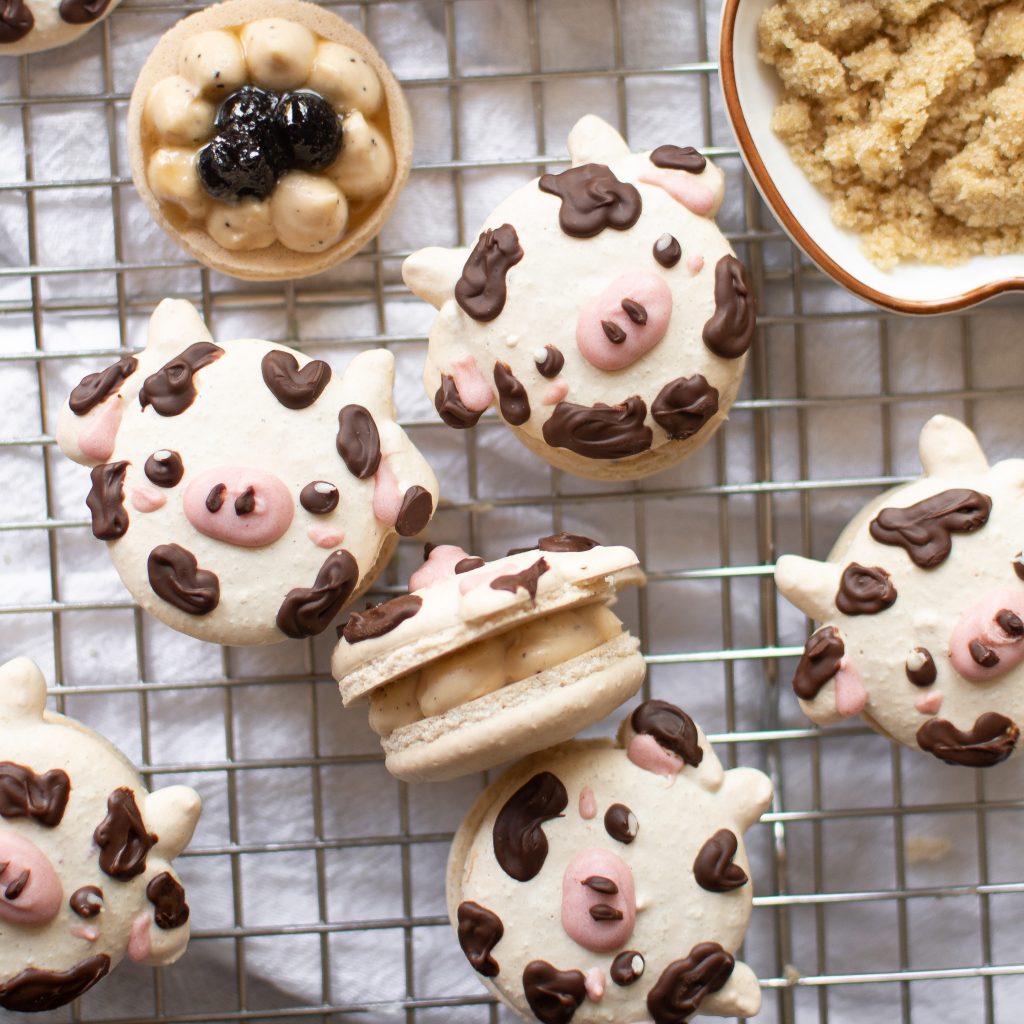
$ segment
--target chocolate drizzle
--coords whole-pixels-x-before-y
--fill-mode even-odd
[[[358,479],[366,479],[374,475],[379,467],[381,456],[379,434],[374,420],[370,412],[363,405],[351,404],[344,407],[338,414],[339,428],[336,440],[336,446],[349,471]]]
[[[605,164],[587,163],[556,174],[546,174],[540,177],[538,184],[541,191],[561,198],[559,221],[563,233],[578,238],[590,238],[609,227],[619,230],[628,229],[636,223],[642,213],[642,200],[639,192],[632,184],[621,182]]]
[[[535,775],[512,794],[505,803],[495,819],[492,834],[494,855],[501,868],[512,878],[522,882],[528,881],[536,876],[544,865],[548,852],[548,843],[542,827],[546,821],[561,816],[568,803],[568,796],[564,785],[554,774],[545,771]]]
[[[631,716],[630,723],[635,733],[651,735],[660,746],[677,755],[687,764],[694,767],[699,766],[703,758],[703,750],[699,745],[697,729],[692,719],[678,707],[662,700],[648,700],[637,707]]]
[[[1019,727],[1004,715],[994,712],[986,712],[977,718],[971,729],[962,732],[949,720],[935,718],[928,721],[917,730],[916,739],[920,747],[946,763],[974,767],[989,767],[1008,759],[1015,748],[1020,732]]]
[[[897,592],[891,581],[888,573],[880,567],[866,567],[857,563],[850,563],[843,572],[836,598],[836,605],[839,611],[850,616],[876,614],[890,607],[897,600]]]
[[[70,24],[88,24],[98,19],[106,10],[111,0],[62,0],[59,9],[61,19]]]
[[[299,499],[302,507],[311,514],[320,515],[331,513],[338,505],[340,498],[338,487],[326,481],[312,481],[301,489]]]
[[[91,919],[99,915],[102,909],[103,899],[103,890],[93,885],[86,885],[75,890],[69,900],[69,904],[73,912],[78,916],[84,919]]]
[[[353,612],[343,627],[340,635],[351,645],[386,635],[403,622],[417,614],[422,606],[422,598],[414,594],[407,594],[373,606],[362,612]]]
[[[491,954],[494,948],[504,935],[503,923],[495,913],[473,901],[462,901],[457,910],[457,933],[460,946],[470,964],[477,972],[486,977],[496,977],[499,972],[499,965]]]
[[[479,420],[483,410],[478,411],[470,410],[463,402],[459,393],[453,377],[446,374],[441,374],[441,383],[434,397],[435,408],[445,424],[456,429],[467,429],[474,426]]]
[[[461,277],[456,283],[454,291],[456,302],[474,320],[485,322],[495,319],[503,309],[507,298],[506,277],[510,268],[520,262],[524,254],[513,225],[504,224],[497,228],[485,230],[479,237],[464,266]]]
[[[0,986],[0,1007],[16,1012],[43,1012],[56,1009],[79,997],[107,974],[110,968],[110,957],[104,954],[97,954],[81,961],[65,971],[53,971],[32,967],[28,967]]]
[[[147,855],[158,840],[157,836],[148,832],[131,789],[122,786],[111,793],[107,801],[108,814],[94,831],[93,838],[100,850],[99,859],[100,869],[115,880],[126,881],[145,872]]]
[[[681,260],[682,252],[680,244],[676,238],[668,233],[664,233],[653,243],[652,252],[655,260],[665,269],[669,269],[675,266]]]
[[[187,614],[198,616],[207,614],[215,609],[219,602],[219,579],[214,573],[200,568],[194,555],[176,543],[156,546],[148,557],[147,568],[149,581],[155,593],[165,601]]]
[[[149,456],[144,465],[144,471],[146,476],[151,482],[160,487],[169,488],[176,486],[182,478],[184,473],[183,461],[177,452],[165,449],[161,449]]]
[[[672,145],[663,145],[656,148],[650,155],[651,163],[658,167],[667,169],[680,170],[695,174],[699,174],[704,171],[707,163],[706,158],[693,147],[680,147]]]
[[[54,828],[61,822],[70,794],[71,784],[68,775],[61,769],[53,769],[39,775],[30,767],[4,760],[0,765],[0,816],[5,819],[28,818],[48,828]]]
[[[932,655],[926,648],[916,647],[913,651],[923,659],[919,667],[912,668],[908,662],[905,667],[906,676],[913,685],[921,687],[931,686],[937,678],[937,669]]]
[[[576,1010],[583,1002],[586,997],[585,975],[579,970],[561,971],[544,960],[534,960],[527,964],[523,972],[523,989],[526,1000],[535,1017],[544,1024],[569,1024]]]
[[[671,440],[684,440],[694,435],[719,411],[719,392],[700,373],[690,377],[679,377],[663,387],[653,402],[651,408],[652,417],[665,431]]]
[[[151,405],[160,416],[178,416],[191,406],[196,396],[193,376],[200,369],[224,355],[223,349],[211,343],[201,342],[192,345],[145,380],[139,392],[139,400],[142,408]]]
[[[807,641],[793,678],[793,690],[799,698],[807,701],[814,700],[824,685],[836,675],[845,652],[845,645],[837,628],[833,626],[824,626],[812,634]]]
[[[715,942],[704,942],[694,946],[686,958],[674,961],[663,972],[647,996],[647,1008],[655,1024],[682,1024],[695,1013],[706,996],[720,990],[730,978],[735,965],[734,957]]]
[[[162,872],[151,879],[146,888],[147,899],[154,907],[154,920],[157,927],[163,930],[171,930],[181,927],[188,921],[190,910],[185,898],[185,890],[175,878],[167,872]]]
[[[598,542],[584,536],[565,532],[560,533],[540,538],[537,543],[537,548],[542,551],[552,553],[571,553],[587,551],[599,546]]]
[[[413,485],[405,492],[395,524],[396,532],[403,537],[411,537],[419,533],[425,528],[433,513],[433,500],[429,491],[419,485]]]
[[[745,267],[736,257],[727,255],[718,260],[715,270],[715,312],[705,325],[702,334],[704,344],[712,353],[726,359],[736,359],[745,354],[750,347],[756,322],[756,304],[750,280]]]
[[[738,849],[738,840],[735,834],[727,829],[721,829],[704,843],[697,855],[693,868],[696,881],[705,890],[718,893],[731,891],[741,887],[748,881],[748,876],[742,868],[733,861]]]
[[[539,373],[547,379],[552,379],[558,376],[564,365],[564,357],[560,350],[555,346],[551,344],[544,346],[543,350],[545,354],[543,360],[536,360]]]
[[[92,485],[86,500],[87,506],[91,512],[92,532],[95,537],[102,540],[114,540],[124,535],[129,525],[129,518],[124,505],[124,479],[128,464],[127,460],[99,465],[93,468],[90,474]]]
[[[313,404],[329,383],[332,373],[330,366],[324,360],[312,360],[300,369],[295,354],[282,350],[274,350],[266,353],[261,362],[262,377],[267,387],[278,401],[288,409],[297,410],[306,408]]]
[[[456,575],[472,571],[483,566],[485,563],[483,559],[476,556],[469,556],[456,563],[454,567],[454,571]]]
[[[609,836],[622,844],[629,845],[634,841],[637,835],[639,826],[635,815],[629,807],[621,803],[616,803],[609,806],[604,816],[604,823],[605,829]]]
[[[645,966],[644,957],[636,950],[626,950],[616,956],[613,961],[609,973],[612,980],[615,984],[625,987],[634,983],[642,976]]]
[[[508,591],[514,594],[521,587],[526,590],[531,600],[535,600],[539,579],[541,575],[548,571],[549,566],[544,558],[540,558],[530,566],[520,572],[501,576],[491,581],[490,585],[491,589]]]
[[[968,533],[983,527],[988,520],[992,504],[991,498],[976,491],[967,489],[951,489],[931,496],[905,508],[883,508],[870,524],[870,535],[880,543],[904,548],[914,564],[921,568],[930,569],[942,564],[952,551],[952,533]]]
[[[125,380],[134,373],[138,365],[137,359],[131,356],[124,356],[117,362],[103,370],[86,375],[70,394],[69,405],[73,413],[78,416],[83,416],[119,389]],[[7,22],[7,12],[0,16],[0,42],[12,42],[21,36],[10,39],[4,39],[2,29]],[[30,29],[32,15],[28,13]]]
[[[34,26],[34,17],[29,9],[22,0],[0,0],[0,44],[14,43],[25,37]]]
[[[650,450],[654,435],[644,422],[648,410],[641,397],[631,396],[619,405],[611,406],[599,402],[591,407],[562,401],[557,404],[551,416],[544,424],[542,430],[545,441],[553,447],[565,448],[586,458],[606,460],[624,458]]]
[[[499,408],[504,419],[513,426],[520,426],[528,421],[531,414],[530,403],[525,387],[513,374],[508,364],[496,361],[493,374],[499,398]]]
[[[276,618],[277,627],[288,637],[300,639],[316,635],[324,631],[352,593],[359,579],[359,569],[356,561],[348,551],[340,550],[332,553],[322,565],[311,588],[295,588],[289,592],[282,603]]]

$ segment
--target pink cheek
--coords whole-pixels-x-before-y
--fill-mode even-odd
[[[487,409],[493,402],[493,390],[480,371],[473,357],[467,356],[454,361],[452,365],[452,375],[462,402],[470,411],[481,412]]]
[[[915,707],[918,712],[925,715],[934,715],[938,713],[941,707],[943,700],[943,696],[940,692],[934,691],[919,695],[915,702]]]
[[[593,819],[596,815],[597,811],[596,799],[593,791],[590,786],[585,786],[581,791],[579,799],[579,812],[581,817],[587,820]]]
[[[454,545],[439,545],[432,549],[426,561],[415,571],[410,576],[408,586],[410,592],[416,591],[451,578],[456,575],[455,566],[469,556],[462,548]]]
[[[334,549],[343,543],[345,535],[342,530],[321,526],[310,526],[307,531],[307,535],[312,542],[319,547],[327,549]]]
[[[123,406],[122,400],[116,395],[104,402],[100,412],[93,420],[79,435],[78,442],[80,450],[87,458],[102,462],[108,461],[114,450],[116,436],[120,425]]]
[[[553,382],[545,389],[541,400],[543,405],[554,405],[563,400],[566,396],[568,392],[568,384],[563,380],[560,379]]]
[[[607,952],[622,946],[629,938],[635,926],[636,914],[634,882],[630,868],[622,858],[608,850],[595,848],[580,852],[570,862],[564,871],[561,917],[563,927],[568,936],[580,945],[593,952]]]
[[[135,962],[144,962],[151,956],[151,931],[152,921],[149,915],[144,912],[135,918],[132,925],[127,948],[128,956]]]
[[[602,1000],[605,992],[605,977],[603,972],[598,968],[593,968],[585,975],[585,989],[589,1000],[599,1004]]]
[[[69,933],[74,937],[90,942],[94,942],[98,940],[99,936],[99,931],[95,926],[81,925],[74,925],[69,929]]]
[[[377,520],[391,526],[396,525],[401,508],[402,496],[399,492],[397,481],[385,457],[380,463],[374,479],[373,511]]]
[[[856,669],[847,658],[842,658],[835,679],[837,712],[844,717],[849,717],[859,714],[867,704],[867,693],[860,676]]]
[[[644,734],[637,734],[631,739],[627,749],[628,759],[643,770],[673,778],[682,770],[684,763],[681,757],[661,747],[652,736]]]
[[[694,254],[687,258],[686,266],[692,275],[696,275],[703,269],[705,261],[703,255],[698,254]]]
[[[157,510],[166,504],[166,496],[156,489],[148,486],[140,485],[132,489],[131,501],[134,508],[141,513],[149,513]]]
[[[193,478],[185,490],[183,505],[186,519],[202,534],[235,546],[254,548],[271,544],[285,533],[292,522],[295,506],[294,498],[282,481],[273,474],[257,469],[238,466],[224,466],[205,471]],[[251,487],[253,494],[253,511],[240,513],[236,504]],[[223,487],[220,506],[213,510],[207,505],[211,494],[217,487]]]
[[[16,832],[3,830],[0,834],[0,864],[4,865],[0,875],[0,920],[15,924],[40,925],[52,921],[61,908],[63,897],[62,885],[47,855],[29,839]]]
[[[1001,677],[1024,660],[1024,636],[1014,636],[1001,626],[997,619],[1005,611],[1024,621],[1024,588],[999,588],[984,595],[963,613],[951,632],[949,655],[952,665],[961,676],[975,682],[984,682]],[[986,657],[986,651],[997,660],[989,667],[978,660]]]
[[[673,199],[698,216],[708,216],[715,207],[715,194],[711,189],[697,180],[693,174],[682,171],[656,170],[652,169],[639,176],[638,181],[664,189]]]

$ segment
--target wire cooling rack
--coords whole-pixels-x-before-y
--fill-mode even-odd
[[[139,763],[152,786],[185,781],[202,791],[207,808],[192,848],[178,863],[192,900],[193,944],[178,966],[158,972],[126,964],[75,1007],[48,1017],[89,1021],[478,1021],[504,1019],[462,959],[444,918],[443,873],[448,841],[484,778],[410,788],[387,777],[363,711],[343,713],[328,671],[330,639],[253,652],[223,650],[179,637],[143,617],[121,588],[84,518],[85,473],[65,461],[52,442],[56,405],[82,374],[143,342],[147,314],[168,293],[196,301],[216,336],[272,336],[343,365],[356,349],[385,344],[397,354],[402,422],[440,472],[445,500],[428,534],[490,557],[552,530],[570,529],[633,545],[650,572],[647,590],[623,597],[621,612],[649,655],[647,692],[679,702],[701,720],[725,762],[764,768],[777,783],[776,805],[747,836],[758,895],[744,955],[763,980],[765,1022],[1021,1021],[1024,1017],[1020,769],[1013,763],[985,773],[948,769],[856,727],[808,728],[787,685],[808,624],[776,599],[770,573],[777,550],[823,555],[845,521],[875,492],[916,472],[914,437],[925,417],[940,409],[966,418],[997,457],[1015,453],[1024,383],[1013,312],[1001,306],[927,322],[900,321],[857,303],[807,265],[761,206],[722,120],[716,77],[717,8],[700,0],[363,0],[335,7],[376,41],[406,87],[418,129],[417,160],[399,214],[375,244],[338,271],[284,286],[244,285],[198,268],[152,228],[129,182],[122,128],[134,73],[157,35],[194,6],[126,1],[111,18],[68,49],[4,62],[0,70],[2,261],[0,268],[0,580],[0,646],[4,657],[27,653],[41,662],[58,706],[105,732]],[[546,469],[488,418],[464,435],[440,426],[418,382],[431,314],[401,286],[400,261],[421,244],[465,242],[498,197],[540,168],[564,162],[564,135],[576,116],[591,109],[620,126],[635,147],[696,142],[726,170],[730,195],[720,220],[759,285],[762,325],[730,423],[687,465],[638,484],[587,484]],[[375,594],[395,593],[419,558],[418,545],[406,542]]]

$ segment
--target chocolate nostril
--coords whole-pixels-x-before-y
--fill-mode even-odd
[[[1024,621],[1012,611],[1008,609],[1001,609],[995,617],[995,621],[1004,632],[1009,636],[1017,638],[1024,636]]]
[[[647,311],[644,306],[632,299],[627,298],[622,301],[621,305],[623,309],[627,314],[632,322],[640,326],[646,325],[648,318]]]
[[[589,913],[593,920],[598,921],[617,921],[623,919],[623,913],[619,910],[607,904],[599,903],[589,907]]]
[[[239,516],[244,516],[253,512],[255,507],[255,494],[253,486],[248,486],[242,494],[237,497],[234,503],[235,513]]]
[[[5,899],[12,901],[16,900],[22,893],[30,877],[30,870],[26,869],[12,882],[7,886],[4,892]]]
[[[626,341],[627,336],[622,328],[613,322],[602,320],[601,325],[610,343],[618,345]]]
[[[591,889],[596,892],[603,894],[612,895],[617,894],[619,890],[614,881],[604,876],[594,875],[583,880],[581,884]]]
[[[979,665],[986,668],[991,668],[998,664],[1000,660],[998,654],[993,650],[978,640],[972,640],[969,645],[969,650],[972,658]]]
[[[227,489],[225,484],[219,483],[212,488],[207,497],[205,504],[209,512],[216,513],[222,507]]]

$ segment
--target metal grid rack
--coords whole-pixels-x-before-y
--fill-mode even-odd
[[[852,301],[799,257],[761,205],[720,116],[714,58],[718,10],[703,0],[359,0],[332,6],[375,39],[405,84],[418,123],[419,147],[406,201],[428,215],[418,230],[391,231],[340,271],[280,287],[243,285],[200,269],[151,233],[127,173],[122,128],[133,75],[150,39],[195,6],[126,0],[113,17],[68,50],[5,62],[0,77],[0,133],[18,161],[0,183],[7,252],[0,270],[0,358],[6,415],[0,437],[4,497],[0,499],[0,650],[35,655],[50,678],[57,705],[115,738],[155,785],[183,780],[201,789],[209,809],[180,870],[193,896],[194,940],[184,961],[164,973],[127,966],[55,1021],[478,1021],[503,1019],[462,960],[443,917],[443,865],[449,837],[483,779],[419,788],[390,781],[360,712],[342,714],[328,670],[329,640],[258,652],[225,651],[179,639],[143,617],[120,588],[83,515],[84,475],[53,448],[55,404],[87,369],[142,342],[146,316],[165,293],[195,300],[216,336],[234,336],[240,324],[340,363],[361,346],[388,345],[399,359],[402,422],[439,469],[447,498],[429,533],[490,556],[550,530],[576,529],[634,545],[651,576],[646,590],[623,600],[624,615],[650,655],[647,690],[694,711],[728,763],[762,766],[777,782],[776,806],[748,836],[758,897],[745,954],[765,985],[764,1022],[1021,1021],[1021,771],[1014,763],[985,773],[946,770],[857,727],[808,728],[787,685],[807,624],[778,604],[770,576],[776,550],[824,554],[842,524],[874,492],[915,472],[913,437],[926,416],[940,409],[964,416],[1001,457],[1012,453],[1024,381],[1012,351],[1013,315],[998,307],[924,324],[896,320]],[[638,145],[696,141],[726,169],[733,199],[720,219],[758,282],[763,324],[731,422],[689,465],[636,485],[587,485],[541,467],[489,420],[463,436],[440,426],[417,386],[429,315],[400,285],[400,260],[419,244],[465,241],[493,201],[518,180],[562,159],[566,110],[602,112]],[[99,210],[111,233],[76,249],[55,244],[53,215]],[[471,103],[529,125],[528,142],[476,138],[484,128]],[[393,594],[419,556],[407,543],[377,591]],[[468,38],[498,25],[493,44],[470,53]],[[59,161],[64,145],[85,147],[72,163]]]

